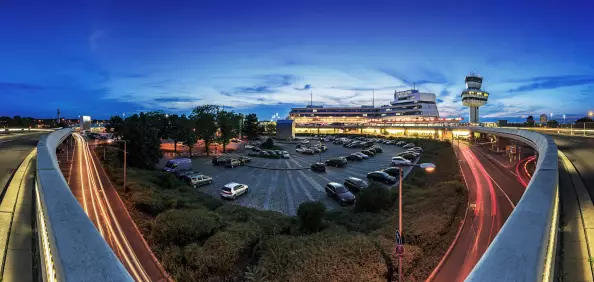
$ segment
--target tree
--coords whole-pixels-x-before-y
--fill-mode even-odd
[[[594,122],[594,120],[592,118],[588,117],[584,117],[579,119],[575,122],[578,123],[585,123]]]
[[[121,136],[124,124],[124,120],[119,116],[111,116],[105,126],[107,131],[113,131],[114,136]]]
[[[191,159],[193,146],[197,143],[197,139],[198,139],[195,132],[191,127],[188,131],[182,140],[183,144],[189,147],[189,155]]]
[[[251,113],[253,114],[249,114],[244,118],[243,127],[243,132],[247,137],[248,139],[252,140],[259,136],[259,132],[258,119],[256,115],[257,114]]]
[[[526,122],[528,125],[529,126],[533,126],[535,122],[534,119],[535,118],[531,115],[527,117]]]
[[[272,149],[274,146],[274,142],[272,138],[270,137],[268,137],[265,142],[261,145],[262,148],[267,149]]]
[[[127,159],[129,166],[147,169],[152,169],[158,161],[163,157],[160,148],[160,140],[158,136],[158,130],[151,122],[150,116],[141,112],[140,114],[135,114],[125,119],[121,137],[127,141],[127,150],[128,154]],[[120,158],[123,158],[123,154],[120,154]]]
[[[357,195],[357,199],[354,210],[356,212],[378,212],[383,209],[389,207],[391,198],[390,191],[382,187],[374,185],[370,185],[370,186],[364,189],[359,193]]]
[[[265,130],[268,134],[275,135],[276,133],[276,123],[270,122],[265,125]]]
[[[554,120],[550,120],[548,121],[547,122],[547,126],[550,127],[558,127],[558,121]]]
[[[157,130],[157,135],[159,139],[168,139],[169,137],[169,124],[168,115],[159,109],[158,111],[154,111],[148,112],[145,114],[147,117],[151,125],[152,124]]]
[[[163,135],[170,139],[174,141],[174,152],[177,156],[177,143],[186,139],[187,134],[189,134],[189,129],[190,127],[188,122],[188,118],[184,114],[180,116],[173,114],[166,117],[167,121],[166,126],[167,130]]]
[[[326,210],[325,206],[322,202],[318,201],[312,202],[313,201],[303,202],[303,203],[299,205],[297,212],[301,228],[310,232],[315,232],[319,231],[322,227],[322,219]]]
[[[193,122],[197,137],[203,140],[205,144],[205,148],[207,156],[209,155],[209,146],[213,140],[217,131],[216,117],[219,107],[215,105],[204,105],[194,108],[190,117]]]
[[[234,112],[230,111],[221,110],[216,113],[216,121],[220,131],[220,135],[219,139],[223,146],[223,153],[225,153],[227,144],[231,138],[237,135],[237,125],[239,121],[237,116]]]

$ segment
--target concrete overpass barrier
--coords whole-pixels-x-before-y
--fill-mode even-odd
[[[41,262],[41,269],[43,281],[134,281],[88,217],[72,193],[59,168],[56,156],[56,147],[72,133],[71,129],[61,129],[42,137],[38,145],[36,190],[36,214]]]
[[[559,201],[558,196],[558,163],[557,148],[552,137],[535,132],[515,129],[498,128],[468,127],[471,131],[495,135],[510,138],[524,142],[538,151],[539,156],[535,171],[522,198],[480,260],[465,281],[531,281],[553,281],[557,239],[558,221],[559,217],[558,210]]]

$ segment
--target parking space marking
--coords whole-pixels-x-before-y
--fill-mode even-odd
[[[314,199],[310,193],[309,193],[308,189],[304,188],[306,187],[303,183],[300,177],[297,177],[296,180],[298,183],[299,185],[297,186],[301,188],[301,189],[310,201],[314,201]],[[289,177],[292,178],[292,176]],[[299,172],[301,172],[300,170]]]
[[[293,196],[294,190],[295,190],[293,186],[293,180],[291,175],[291,171],[286,171],[284,172],[288,175],[284,176],[285,192],[288,204],[288,214],[290,215],[294,215],[296,214],[294,205]]]
[[[278,188],[277,181],[278,183],[279,170],[275,170],[274,176],[272,178],[267,188],[267,191],[265,200],[263,204],[264,209],[268,210],[269,208],[269,204],[271,196],[274,190],[277,190]]]
[[[307,176],[304,172],[300,170],[299,172],[306,181],[309,182],[312,187],[321,192],[325,193],[322,185],[321,185],[317,182],[313,180],[310,176]]]

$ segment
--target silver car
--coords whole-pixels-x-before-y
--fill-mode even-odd
[[[199,186],[210,184],[212,183],[212,177],[198,174],[199,175],[191,175],[193,176],[189,177],[188,182],[189,185],[195,188]]]

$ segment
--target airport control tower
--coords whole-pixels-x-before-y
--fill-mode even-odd
[[[470,123],[479,123],[479,108],[487,103],[489,93],[481,90],[483,78],[476,74],[472,73],[465,78],[466,88],[461,94],[463,105],[470,107]]]

